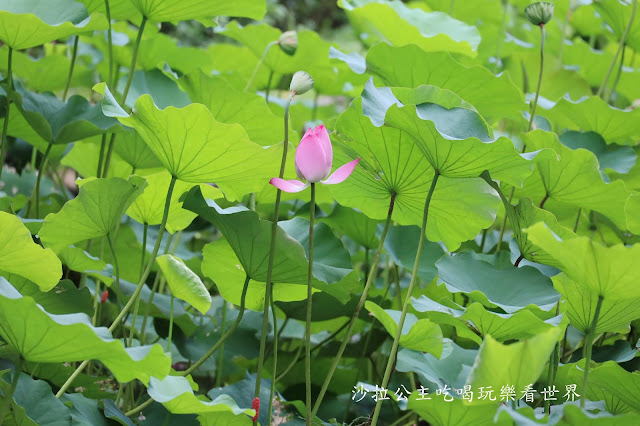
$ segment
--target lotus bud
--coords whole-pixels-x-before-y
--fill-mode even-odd
[[[280,37],[278,41],[280,47],[286,54],[290,55],[294,55],[298,46],[298,39],[296,31],[285,31]]]
[[[293,75],[290,86],[290,91],[296,94],[300,95],[307,92],[313,88],[314,82],[313,78],[306,72],[302,71],[298,71]]]
[[[533,24],[539,26],[543,26],[549,22],[553,18],[554,10],[554,5],[550,2],[538,2],[529,5],[525,9],[525,14],[528,20]]]

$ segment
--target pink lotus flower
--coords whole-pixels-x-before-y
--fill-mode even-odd
[[[293,193],[302,191],[312,183],[335,184],[341,183],[351,175],[361,158],[359,158],[343,165],[330,175],[332,166],[333,154],[330,138],[324,125],[321,125],[314,128],[309,128],[302,139],[297,149],[295,156],[295,163],[296,173],[300,179],[306,180],[307,184],[297,180],[286,180],[278,178],[271,178],[270,183],[279,189],[286,192]]]

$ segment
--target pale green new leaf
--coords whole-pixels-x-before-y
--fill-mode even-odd
[[[353,25],[359,32],[368,34],[367,40],[371,43],[377,41],[387,41],[396,46],[415,44],[425,51],[442,51],[462,54],[474,57],[478,46],[481,40],[480,34],[476,28],[457,20],[442,12],[435,12],[429,13],[416,8],[412,9],[400,1],[383,2],[376,0],[342,0],[337,3],[346,11]]]
[[[435,172],[407,133],[387,126],[377,127],[372,124],[370,119],[362,114],[362,101],[358,97],[338,119],[335,130],[344,144],[345,151],[353,151],[362,159],[350,178],[339,185],[333,185],[329,188],[340,204],[358,209],[373,219],[384,220],[388,213],[391,196],[395,194],[394,220],[403,225],[421,225],[425,200]],[[435,189],[428,218],[426,236],[431,241],[443,241],[451,251],[457,249],[463,241],[471,239],[480,231],[493,223],[499,202],[494,190],[480,179],[452,179],[440,176]],[[344,164],[351,159],[334,149],[334,164]]]
[[[179,376],[167,376],[162,380],[152,376],[148,390],[149,396],[154,400],[163,404],[168,411],[175,414],[201,414],[221,412],[228,412],[239,416],[244,414],[251,416],[255,415],[255,410],[249,408],[245,409],[239,408],[233,399],[226,395],[220,395],[214,401],[209,401],[204,398],[194,394],[191,383],[187,378]]]
[[[39,286],[42,291],[49,291],[57,284],[62,276],[62,264],[51,249],[44,249],[34,242],[29,231],[17,216],[0,211],[0,271],[17,274],[32,281]]]
[[[524,134],[523,139],[528,149],[538,150],[551,147],[559,156],[561,161],[541,161],[536,164],[537,172],[526,179],[522,190],[516,189],[516,195],[530,197],[535,203],[539,203],[546,197],[545,209],[554,212],[556,206],[568,205],[596,211],[608,217],[621,229],[626,229],[626,224],[625,206],[629,193],[622,181],[616,181],[609,183],[605,183],[600,172],[597,159],[593,153],[584,149],[573,150],[562,145],[555,134],[539,130]]]
[[[414,88],[423,85],[430,85],[449,90],[474,106],[485,119],[497,120],[507,118],[522,120],[521,113],[526,107],[522,93],[510,80],[507,75],[496,76],[486,68],[478,66],[466,67],[452,58],[449,54],[441,52],[425,52],[416,46],[393,47],[382,43],[371,48],[367,55],[367,71],[376,77],[377,85]]]
[[[151,376],[162,378],[169,373],[171,361],[160,345],[125,348],[121,342],[113,338],[106,328],[92,326],[90,318],[84,314],[53,315],[46,312],[31,298],[22,296],[8,281],[0,277],[0,336],[21,354],[26,361],[45,363],[70,362],[94,359],[99,360],[110,370],[118,381],[127,382],[137,378],[147,384]]]
[[[404,348],[430,353],[438,358],[442,355],[443,345],[443,338],[442,331],[439,326],[428,319],[418,319],[414,314],[408,313],[404,321],[399,343]],[[386,310],[370,301],[365,302],[365,308],[377,318],[383,325],[392,338],[396,337],[401,312],[396,310]]]
[[[197,275],[190,269],[178,258],[170,254],[166,254],[155,258],[171,290],[173,296],[185,301],[204,314],[209,310],[212,301],[209,292]]]
[[[105,236],[114,231],[128,207],[143,191],[146,186],[146,180],[138,176],[132,176],[129,181],[119,178],[94,179],[83,184],[80,189],[78,197],[66,203],[58,213],[50,214],[46,218],[39,234],[44,245],[57,252],[70,245],[89,239]]]
[[[258,191],[264,187],[272,177],[277,176],[280,155],[279,147],[265,149],[250,141],[245,131],[240,125],[220,123],[214,119],[210,111],[203,104],[191,104],[183,108],[168,107],[162,110],[158,109],[149,95],[143,95],[136,101],[132,115],[127,114],[116,102],[104,84],[94,88],[104,93],[103,110],[108,116],[117,116],[121,123],[133,128],[138,132],[171,175],[182,181],[196,183],[215,183],[225,194],[229,200],[235,201],[245,194]]]
[[[538,379],[543,370],[556,343],[563,336],[564,328],[556,327],[540,333],[533,338],[506,345],[500,343],[489,335],[485,337],[484,341],[479,350],[478,354],[467,381],[474,391],[479,390],[480,387],[492,388],[496,397],[499,393],[503,386],[514,386],[517,393],[530,384],[533,385]],[[493,404],[488,398],[483,400],[474,398],[473,403],[480,404]]]
[[[245,17],[260,20],[264,15],[266,11],[266,4],[265,0],[236,0],[232,1],[224,0],[130,0],[142,15],[155,22],[172,22],[196,19],[208,18],[218,16],[228,16]]]
[[[550,254],[561,265],[560,269],[570,278],[586,288],[596,296],[603,296],[605,300],[612,300],[635,299],[640,298],[640,287],[636,284],[640,278],[640,265],[636,260],[640,254],[640,244],[628,247],[620,244],[610,247],[603,246],[587,237],[577,237],[562,239],[556,235],[542,222],[526,229],[529,239]]]

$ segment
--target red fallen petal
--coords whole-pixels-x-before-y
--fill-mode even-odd
[[[255,416],[253,418],[252,416],[252,421],[256,421],[258,417],[260,408],[260,399],[257,397],[253,399],[252,404],[252,410],[253,408],[256,412]]]
[[[101,303],[105,303],[107,301],[108,295],[109,294],[107,290],[105,290],[101,295]]]

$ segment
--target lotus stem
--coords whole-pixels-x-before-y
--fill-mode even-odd
[[[342,340],[340,347],[334,359],[316,400],[312,414],[312,418],[316,414],[320,407],[323,398],[339,363],[350,340],[356,322],[360,312],[365,303],[372,285],[375,280],[376,274],[381,253],[383,249],[386,236],[392,220],[392,215],[395,203],[396,194],[392,194],[390,200],[388,212],[383,231],[380,237],[379,244],[368,274],[367,280],[362,294],[349,323],[346,334]]]
[[[306,323],[305,334],[305,376],[306,398],[306,404],[307,412],[306,425],[310,426],[313,417],[312,412],[311,389],[311,328],[312,306],[313,272],[313,238],[315,211],[315,183],[310,184],[311,190],[309,221],[309,240],[308,263],[307,298]]]
[[[279,188],[276,193],[276,199],[275,203],[268,263],[265,290],[265,298],[263,312],[263,316],[262,331],[259,354],[257,369],[256,383],[254,391],[254,399],[259,397],[261,385],[261,378],[264,361],[268,323],[268,312],[270,305],[272,290],[272,276],[275,253],[275,247],[282,192]],[[288,149],[289,129],[289,115],[290,105],[295,93],[291,92],[286,102],[284,114],[284,133],[283,152],[279,177],[283,179],[285,170]],[[252,425],[257,426],[257,419]]]
[[[259,60],[257,64],[244,89],[244,92],[247,92],[253,83],[254,80],[259,70],[259,69],[266,58],[267,55],[271,47],[278,43],[278,41],[273,41],[269,43],[268,43],[261,58]]]
[[[632,26],[635,16],[637,8],[637,0],[633,0],[632,10],[630,18],[626,27],[622,35],[619,43],[618,48],[610,65],[608,69],[604,79],[597,93],[597,97],[602,97],[603,94],[609,79],[612,73],[618,58],[624,48],[626,41],[628,35]]]
[[[79,37],[77,34],[74,39],[72,50],[72,54],[70,66],[68,76],[63,94],[62,101],[65,102],[67,98],[68,92],[70,87],[77,56]]]
[[[389,382],[392,370],[394,366],[400,338],[402,334],[405,319],[411,299],[413,290],[416,284],[419,280],[418,273],[421,255],[424,245],[425,236],[427,227],[428,212],[432,197],[440,174],[436,169],[429,191],[426,198],[423,213],[423,218],[421,228],[421,232],[409,286],[406,298],[403,305],[396,335],[394,339],[385,370],[382,383],[382,388],[386,388]],[[376,426],[382,405],[382,399],[378,399],[376,403],[372,419],[371,426]]]

